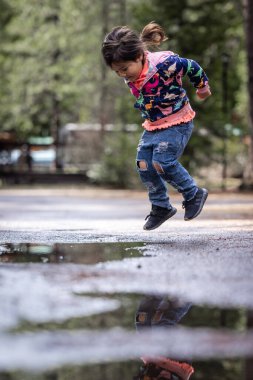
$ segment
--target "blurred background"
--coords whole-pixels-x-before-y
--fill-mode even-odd
[[[195,131],[182,159],[183,163],[203,185],[222,190],[253,188],[252,122],[253,116],[253,83],[252,79],[253,65],[253,19],[252,2],[244,0],[100,0],[92,2],[85,0],[0,0],[0,71],[1,75],[0,98],[0,188],[9,185],[55,183],[85,183],[122,188],[137,188],[141,186],[135,170],[135,156],[137,143],[142,130],[139,112],[133,109],[134,100],[125,84],[105,66],[100,53],[101,44],[106,33],[116,25],[127,25],[140,32],[149,21],[156,21],[162,25],[170,38],[159,49],[173,51],[184,57],[198,61],[208,74],[213,96],[204,102],[199,101],[186,77],[184,84],[197,115],[195,122]]]

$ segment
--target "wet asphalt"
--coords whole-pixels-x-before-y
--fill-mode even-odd
[[[0,325],[0,332],[18,328],[21,320],[36,323],[60,322],[71,318],[108,312],[118,308],[118,301],[111,299],[115,294],[164,295],[203,307],[238,310],[243,309],[247,311],[248,319],[252,322],[253,298],[253,194],[225,193],[210,194],[203,212],[194,220],[187,222],[183,220],[184,213],[181,207],[182,199],[176,194],[172,194],[173,205],[178,209],[177,214],[156,230],[148,232],[143,230],[144,219],[151,209],[144,192],[138,192],[88,188],[50,188],[38,189],[0,189],[0,279],[2,292],[0,296],[3,314]],[[225,340],[239,342],[233,354],[249,356],[253,349],[252,329],[246,336],[229,335]],[[215,354],[222,346],[210,343],[206,350]],[[7,357],[0,362],[0,368],[13,368]],[[4,334],[1,341],[6,340],[11,350],[13,336]],[[54,366],[47,358],[44,363],[37,358],[35,364]],[[22,363],[22,350],[16,351],[17,363]],[[28,339],[24,347],[30,352],[30,336],[21,338]],[[46,342],[47,337],[36,335],[45,345],[52,344]],[[104,338],[99,336],[97,345],[102,347]],[[57,353],[56,364],[61,364],[62,356]],[[117,349],[111,356],[115,359],[120,359]],[[189,345],[189,352],[193,352],[195,342]],[[201,345],[196,355],[200,357],[203,349]],[[131,357],[130,347],[123,355]],[[77,360],[78,354],[73,353],[73,363]],[[69,340],[68,335],[63,340],[63,344]],[[50,339],[57,339],[51,334]],[[179,349],[177,355],[183,354]]]
[[[131,258],[126,257],[122,260],[113,260],[103,263],[103,273],[113,270],[113,275],[110,282],[112,289],[135,291],[164,291],[169,285],[172,292],[185,294],[195,301],[253,306],[253,275],[251,270],[253,262],[253,194],[223,193],[210,194],[205,207],[199,217],[191,221],[184,221],[180,195],[171,194],[171,200],[178,211],[176,215],[154,231],[143,231],[144,218],[149,213],[150,207],[144,192],[123,191],[89,188],[60,188],[26,189],[4,189],[0,191],[0,244],[13,243],[45,244],[64,243],[82,244],[89,243],[138,243],[143,257]],[[117,278],[123,272],[126,279],[124,285]],[[150,283],[149,279],[153,275],[154,283]],[[93,263],[95,269],[101,264]],[[176,290],[173,290],[175,286],[175,277],[177,281]],[[128,282],[128,277],[136,279]],[[89,290],[93,287],[86,283]],[[138,281],[140,272],[142,281]]]

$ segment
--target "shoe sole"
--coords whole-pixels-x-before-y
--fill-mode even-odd
[[[152,228],[145,228],[143,227],[144,230],[153,230],[157,228],[162,225],[162,224],[173,216],[177,213],[177,209],[175,208],[174,207],[171,211],[171,212],[167,217],[166,219],[162,221],[154,227]]]
[[[203,189],[203,195],[200,205],[198,212],[191,218],[184,218],[185,221],[188,221],[193,219],[197,217],[201,212],[208,196],[208,191],[205,189]]]

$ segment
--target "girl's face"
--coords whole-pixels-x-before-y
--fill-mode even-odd
[[[142,56],[133,61],[125,61],[114,63],[112,63],[111,68],[118,76],[122,77],[131,82],[134,82],[139,76],[143,68],[143,58]]]

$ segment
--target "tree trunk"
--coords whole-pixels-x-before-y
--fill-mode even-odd
[[[115,96],[113,92],[114,90],[107,82],[108,72],[108,68],[102,60],[101,65],[101,83],[100,104],[99,117],[101,128],[101,137],[104,137],[105,127],[107,123],[113,123],[113,116],[115,112]],[[126,0],[103,0],[101,9],[102,15],[101,19],[102,21],[102,42],[107,32],[108,34],[110,28],[119,25],[125,25],[127,21]],[[121,89],[117,93],[117,97],[121,97]]]
[[[250,357],[245,360],[245,380],[252,380],[253,368],[253,357]],[[247,312],[247,327],[248,331],[252,329],[253,327],[253,312],[252,310]]]
[[[243,188],[249,189],[253,189],[253,1],[249,0],[243,0],[244,10],[245,31],[246,35],[247,62],[248,64],[248,81],[249,103],[249,115],[248,119],[249,127],[249,133],[250,137],[249,142],[249,149],[248,162],[244,174]]]
[[[105,64],[101,57],[101,85],[100,102],[99,106],[100,108],[99,113],[99,117],[101,128],[101,134],[102,138],[104,136],[105,128],[106,123],[108,123],[107,110],[106,108],[107,104],[108,92],[107,75],[107,71],[108,69]],[[102,14],[101,21],[102,19],[102,42],[107,32],[108,34],[109,22],[109,0],[103,0],[101,12]]]
[[[120,23],[121,25],[125,25],[127,22],[126,4],[126,0],[120,0],[119,4],[120,8]]]

